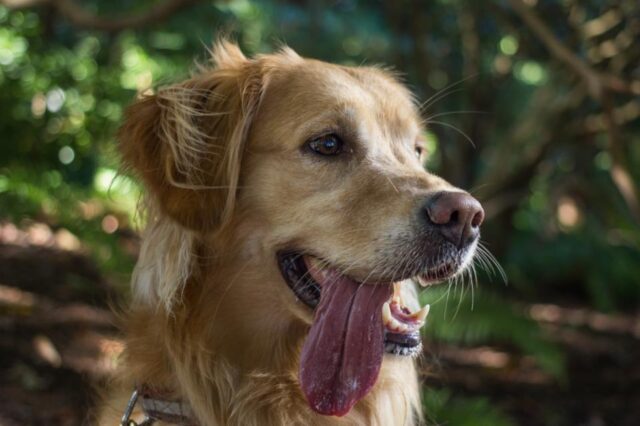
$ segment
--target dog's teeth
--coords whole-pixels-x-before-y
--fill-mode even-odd
[[[431,283],[429,279],[425,276],[423,275],[419,275],[417,278],[419,285],[423,287],[428,287]]]
[[[325,281],[329,272],[328,268],[322,266],[322,262],[317,258],[313,256],[307,256],[308,265],[312,270],[311,272],[311,276],[320,281]]]
[[[391,312],[389,302],[385,302],[382,307],[382,314],[383,322],[385,325],[390,323],[390,322],[394,320],[391,314]]]
[[[402,300],[402,296],[401,283],[397,282],[393,284],[393,291],[392,302],[399,304],[397,305],[403,306]]]
[[[430,305],[428,304],[421,309],[413,314],[413,316],[416,320],[420,322],[424,322],[426,319],[430,311]]]
[[[398,321],[394,318],[390,324],[389,325],[394,331],[402,333],[408,331],[408,326]]]
[[[322,271],[323,269],[321,264],[320,263],[319,259],[313,256],[309,256],[308,258],[310,263],[312,267],[319,271]]]
[[[407,325],[402,323],[392,316],[389,302],[385,302],[382,307],[382,313],[383,323],[387,329],[396,332],[406,332],[409,328]]]

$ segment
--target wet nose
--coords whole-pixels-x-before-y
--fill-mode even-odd
[[[479,228],[484,219],[484,210],[478,201],[467,193],[444,191],[435,194],[430,197],[426,205],[428,217],[433,224],[438,225],[438,229],[445,239],[459,247],[463,246],[470,243],[479,236]]]

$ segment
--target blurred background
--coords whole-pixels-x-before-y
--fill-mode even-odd
[[[114,138],[124,108],[139,92],[187,77],[195,60],[204,61],[206,48],[219,33],[233,34],[247,54],[268,52],[285,42],[303,55],[349,65],[384,63],[397,70],[424,104],[429,157],[427,167],[471,192],[483,202],[488,217],[483,228],[483,244],[495,255],[505,272],[478,264],[478,286],[443,286],[422,295],[432,306],[422,363],[425,414],[432,425],[637,425],[640,415],[640,4],[637,0],[333,0],[161,0],[155,1],[97,0],[0,0],[0,425],[77,425],[85,423],[95,386],[106,380],[122,348],[108,304],[126,300],[129,276],[139,245],[135,207],[141,187],[120,173]]]

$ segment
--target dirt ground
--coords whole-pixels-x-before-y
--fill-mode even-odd
[[[29,240],[5,242],[0,237],[0,425],[88,425],[96,388],[108,377],[122,348],[108,305],[114,298],[114,292],[92,262],[79,251],[66,250],[54,244],[34,244]],[[568,370],[567,380],[560,383],[542,372],[531,359],[519,355],[512,347],[458,347],[428,344],[424,359],[426,384],[435,388],[446,386],[463,396],[483,396],[500,407],[520,425],[539,425],[632,426],[640,423],[640,318],[628,316],[605,316],[578,306],[532,305],[530,313],[566,351]]]

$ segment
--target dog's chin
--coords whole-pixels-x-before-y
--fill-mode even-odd
[[[340,279],[344,279],[366,285],[390,286],[391,297],[382,307],[382,317],[384,328],[384,351],[388,354],[400,356],[416,356],[422,352],[420,329],[425,322],[429,306],[413,312],[402,302],[402,282],[410,278],[424,287],[434,285],[450,279],[463,270],[471,260],[475,246],[446,258],[440,262],[425,260],[426,265],[419,265],[415,267],[419,272],[404,276],[389,278],[379,277],[372,279],[359,280],[341,272],[343,269],[330,264],[319,257],[303,251],[291,250],[282,250],[277,253],[277,259],[281,273],[286,283],[297,299],[305,305],[311,313],[316,310],[321,300],[323,286]],[[412,268],[398,268],[398,270],[408,270]]]

